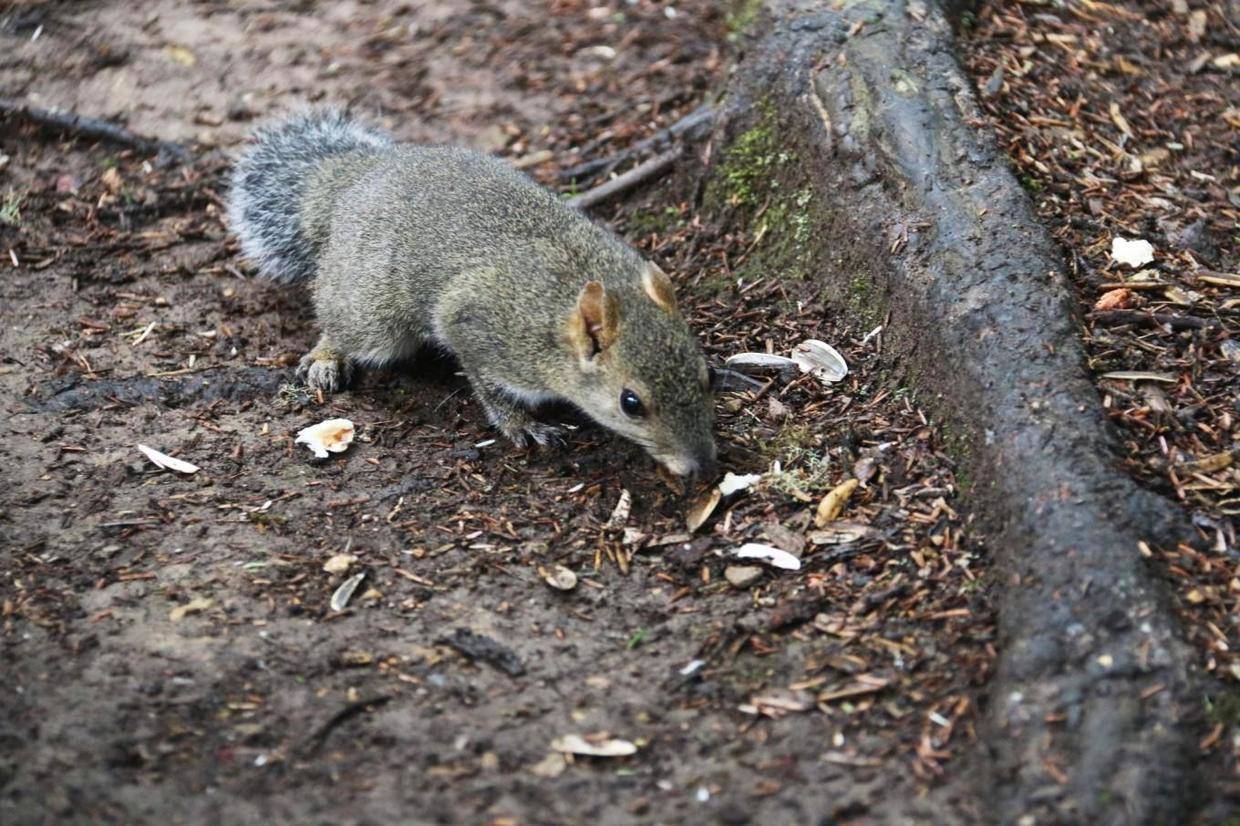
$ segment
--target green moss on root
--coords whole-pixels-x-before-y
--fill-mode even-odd
[[[753,240],[751,252],[736,276],[747,283],[774,278],[786,283],[812,280],[823,287],[823,299],[867,328],[879,324],[885,312],[885,299],[863,274],[873,266],[871,261],[854,259],[865,252],[850,240],[837,244],[831,243],[837,228],[847,224],[828,208],[796,147],[786,142],[786,136],[797,131],[783,128],[774,105],[767,100],[754,105],[752,123],[726,147],[705,188],[704,201],[707,210],[745,228]],[[716,284],[718,294],[735,286],[733,282]]]

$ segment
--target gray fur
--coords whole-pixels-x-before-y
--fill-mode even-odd
[[[334,110],[302,114],[259,130],[255,134],[256,145],[242,156],[233,171],[228,212],[229,223],[240,241],[243,253],[255,262],[264,276],[280,282],[307,281],[315,272],[318,247],[302,232],[299,207],[312,174],[325,159],[344,154],[368,154],[389,149],[393,143],[385,135],[368,129]]]
[[[313,298],[323,337],[302,362],[300,374],[321,390],[339,390],[354,366],[377,366],[409,355],[429,343],[455,354],[490,420],[515,442],[555,440],[555,429],[533,420],[528,406],[551,398],[569,401],[606,426],[639,443],[676,473],[693,472],[714,463],[713,403],[704,381],[706,367],[699,345],[678,312],[659,306],[642,287],[648,264],[629,246],[499,159],[465,148],[400,146],[333,113],[301,117],[260,133],[258,146],[239,164],[230,215],[245,250],[268,276],[286,281],[312,277]],[[584,317],[578,297],[589,280],[599,282],[618,315],[617,335],[598,351],[584,351],[572,324]],[[650,415],[636,419],[621,412],[619,398],[625,388],[641,393]]]

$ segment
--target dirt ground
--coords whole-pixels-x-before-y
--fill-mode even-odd
[[[883,363],[881,335],[826,316],[812,283],[735,279],[754,239],[701,222],[677,177],[599,216],[666,266],[713,362],[745,350],[787,351],[806,336],[833,342],[849,360],[851,375],[829,388],[803,376],[718,399],[724,468],[765,475],[692,534],[685,529],[686,498],[662,481],[645,455],[563,409],[547,412],[578,425],[564,450],[525,452],[497,441],[451,364],[428,355],[400,370],[369,374],[350,392],[320,401],[291,383],[291,366],[315,337],[305,295],[256,280],[226,234],[221,209],[227,154],[259,120],[310,102],[346,105],[405,139],[465,142],[518,160],[541,180],[565,189],[559,170],[615,151],[690,112],[726,71],[731,21],[712,3],[462,2],[458,3],[20,3],[0,8],[3,95],[115,119],[146,135],[198,144],[203,159],[186,168],[9,122],[0,127],[0,246],[5,256],[0,320],[2,651],[6,686],[0,717],[0,818],[5,822],[425,822],[429,823],[956,822],[981,818],[967,801],[917,802],[951,780],[972,734],[993,654],[984,552],[956,498],[957,482],[939,430]],[[764,570],[742,586],[725,579],[731,550],[745,541],[766,541],[802,557],[799,572]],[[292,440],[298,429],[336,415],[358,423],[358,441],[344,454],[319,462]],[[602,732],[638,745],[633,757],[564,759],[550,744],[558,737]],[[814,533],[813,507],[837,482],[863,479],[834,531]],[[135,449],[140,442],[202,466],[192,477],[159,470]],[[550,589],[539,572],[562,563],[581,578],[572,592]],[[329,606],[334,591],[365,574],[344,610]],[[354,558],[332,574],[323,565],[344,553]],[[632,513],[612,519],[626,490]]]

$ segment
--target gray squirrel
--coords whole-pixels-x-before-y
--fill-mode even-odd
[[[560,429],[535,420],[530,408],[554,399],[570,402],[599,423],[644,447],[653,458],[677,475],[699,475],[713,471],[716,456],[711,376],[698,343],[679,311],[669,276],[622,241],[501,160],[466,148],[402,145],[333,109],[299,115],[259,130],[233,172],[228,217],[243,251],[266,277],[282,283],[309,282],[322,336],[300,363],[297,375],[311,387],[333,393],[348,384],[355,367],[376,367],[407,357],[429,343],[455,355],[491,423],[517,445],[559,441]]]

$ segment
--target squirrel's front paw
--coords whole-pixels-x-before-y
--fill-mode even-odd
[[[519,447],[526,447],[531,440],[541,446],[561,446],[564,442],[564,428],[535,421],[526,417],[524,420],[510,421],[503,423],[500,427],[501,432],[510,440]],[[519,419],[524,417],[515,417]]]
[[[317,351],[313,351],[301,359],[297,372],[298,379],[304,382],[312,389],[321,390],[328,393],[333,393],[346,387],[352,379],[352,363],[346,358],[323,354]]]
[[[541,446],[564,446],[564,429],[558,426],[546,424],[539,422],[533,422],[526,427],[526,432],[531,439]]]

